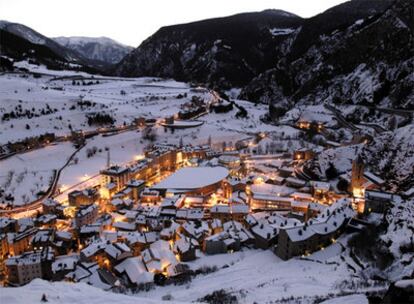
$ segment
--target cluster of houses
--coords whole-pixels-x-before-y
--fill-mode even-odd
[[[286,260],[296,256],[307,255],[328,245],[336,240],[356,214],[355,201],[345,194],[337,194],[328,182],[310,181],[299,178],[286,160],[280,166],[271,168],[277,173],[270,176],[250,173],[245,164],[246,157],[233,152],[218,155],[207,147],[158,145],[147,151],[144,158],[124,167],[111,166],[101,171],[101,187],[69,192],[67,204],[61,204],[51,199],[43,202],[43,213],[35,218],[24,218],[20,219],[0,218],[0,242],[1,272],[7,274],[7,283],[11,285],[23,285],[35,278],[83,282],[105,289],[110,289],[122,286],[139,286],[143,284],[177,278],[190,272],[187,263],[203,255],[219,254],[237,251],[244,246],[271,250],[282,259]],[[364,211],[380,212],[394,198],[388,194],[367,189],[363,201]],[[351,175],[351,187],[363,187],[363,170],[357,159]]]

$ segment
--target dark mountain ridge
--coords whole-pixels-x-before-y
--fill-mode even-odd
[[[171,77],[180,80],[206,83],[212,85],[219,84],[224,86],[241,85],[245,84],[254,76],[274,65],[274,58],[281,55],[282,51],[277,47],[287,37],[276,37],[271,34],[269,29],[277,27],[282,28],[291,28],[295,29],[300,26],[302,19],[295,15],[280,11],[267,10],[259,13],[245,13],[228,17],[218,18],[183,24],[163,27],[153,35],[147,39],[136,49],[124,58],[117,66],[115,70],[116,74],[126,76],[148,76]]]

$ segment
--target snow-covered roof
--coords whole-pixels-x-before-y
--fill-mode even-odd
[[[315,181],[311,181],[310,183],[313,188],[325,191],[329,191],[330,187],[330,183],[326,182]]]
[[[210,210],[211,213],[240,213],[247,214],[249,211],[249,207],[248,205],[236,204],[232,204],[230,205],[217,205],[213,206]]]
[[[153,273],[147,271],[141,257],[131,257],[126,259],[113,268],[119,273],[125,273],[130,281],[135,284],[147,283],[153,281],[154,275]]]
[[[378,185],[381,185],[385,183],[385,181],[371,172],[367,171],[364,172],[364,177],[368,179],[374,183]]]
[[[228,176],[229,172],[226,168],[217,166],[219,167],[189,167],[183,168],[177,171],[159,183],[152,187],[155,189],[166,189],[189,190],[196,189],[211,185],[216,183],[224,179]]]
[[[392,193],[376,191],[371,191],[367,190],[366,192],[365,190],[365,195],[366,199],[373,199],[388,200],[392,200],[393,196],[393,194]]]
[[[314,219],[310,220],[306,223],[303,223],[294,227],[287,228],[283,228],[288,235],[289,238],[294,242],[302,241],[307,239],[311,237],[316,234],[323,235],[328,234],[336,230],[346,222],[350,220],[355,214],[355,212],[350,205],[350,199],[340,199],[324,210],[324,212]]]

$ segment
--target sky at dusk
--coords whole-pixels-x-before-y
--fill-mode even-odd
[[[210,0],[206,1],[192,0],[151,0],[147,1],[135,0],[72,0],[68,1],[46,0],[0,0],[0,19],[24,24],[49,37],[64,36],[84,36],[95,37],[106,36],[128,45],[137,46],[145,39],[163,26],[200,20],[209,18],[225,16],[244,12],[261,11],[265,9],[281,9],[298,15],[302,17],[311,17],[329,8],[345,1],[341,0],[229,0]]]

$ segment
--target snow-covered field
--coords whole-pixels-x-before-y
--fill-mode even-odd
[[[185,83],[154,78],[113,78],[88,75],[82,72],[48,70],[44,67],[21,62],[17,65],[42,74],[39,79],[30,74],[20,74],[6,73],[0,76],[0,114],[2,118],[13,112],[13,118],[0,119],[0,144],[17,141],[29,137],[51,132],[59,136],[68,135],[73,130],[93,130],[99,127],[87,125],[87,114],[106,113],[116,119],[115,125],[130,124],[135,118],[140,117],[160,119],[176,114],[182,109],[182,105],[188,103],[194,95],[208,102],[215,98],[208,90],[193,90]],[[273,126],[264,123],[259,119],[269,111],[265,105],[255,105],[247,101],[237,100],[237,104],[245,108],[248,113],[248,118],[236,119],[237,107],[227,113],[217,114],[213,112],[197,118],[203,123],[191,128],[170,130],[160,125],[154,127],[158,142],[179,143],[181,139],[184,144],[206,144],[210,137],[213,148],[221,149],[224,141],[228,146],[260,132],[266,132],[271,135],[260,143],[262,151],[276,138],[282,148],[291,149],[299,147],[302,143],[279,140],[285,138],[297,138],[299,130],[287,126]],[[6,193],[13,193],[16,205],[33,201],[39,191],[47,189],[54,170],[60,169],[75,148],[69,143],[53,145],[28,153],[19,154],[1,162],[0,182]],[[62,188],[77,184],[89,177],[96,175],[106,165],[108,148],[110,152],[111,163],[117,164],[132,161],[150,142],[143,139],[140,130],[123,132],[110,136],[99,135],[87,140],[86,146],[76,154],[73,161],[62,172],[59,183]],[[86,154],[88,150],[96,148],[97,152],[89,159]],[[66,76],[78,76],[75,80]],[[88,77],[83,80],[78,77]]]
[[[49,187],[51,181],[54,175],[54,170],[57,170],[63,166],[69,157],[75,150],[71,143],[61,143],[54,145],[50,145],[42,149],[32,151],[27,153],[15,155],[0,162],[0,186],[5,192],[5,197],[9,194],[14,196],[14,205],[23,205],[36,199],[38,191],[46,191]]]
[[[2,288],[0,294],[0,303],[21,304],[35,304],[42,303],[41,300],[44,293],[46,295],[47,303],[55,304],[71,304],[75,303],[82,304],[96,304],[115,303],[130,304],[143,303],[154,304],[167,303],[163,301],[148,299],[149,298],[144,299],[139,297],[123,295],[104,291],[100,289],[90,286],[84,283],[70,284],[71,283],[58,282],[52,283],[38,279],[25,286],[17,288]],[[168,303],[175,304],[185,304],[181,302],[169,301]]]

